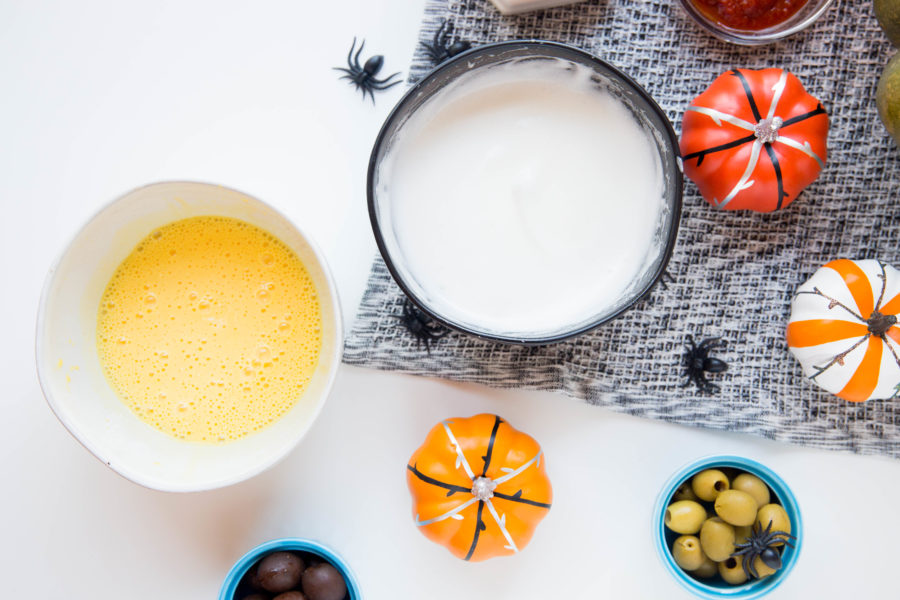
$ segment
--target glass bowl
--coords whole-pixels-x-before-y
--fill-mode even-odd
[[[271,553],[281,551],[293,551],[311,554],[315,555],[336,568],[344,579],[347,589],[345,600],[359,600],[362,596],[356,579],[346,562],[336,553],[329,548],[315,541],[299,538],[283,538],[266,542],[252,549],[237,561],[227,574],[219,593],[218,600],[241,600],[235,597],[244,575],[260,560],[265,556]]]
[[[760,30],[744,30],[731,28],[711,19],[695,7],[694,0],[681,0],[681,5],[690,17],[700,26],[715,36],[725,41],[740,45],[752,46],[769,44],[790,36],[805,29],[823,15],[828,8],[833,4],[835,0],[809,0],[800,10],[785,21],[771,27]]]
[[[653,533],[658,554],[666,569],[681,586],[698,597],[708,600],[749,600],[762,597],[778,587],[790,573],[797,561],[804,538],[802,519],[797,501],[787,484],[775,473],[767,467],[753,460],[737,456],[722,455],[701,458],[683,467],[666,482],[656,502],[653,513]],[[664,523],[665,510],[678,487],[699,472],[708,468],[733,468],[755,475],[768,485],[773,494],[773,500],[784,508],[790,520],[794,547],[784,546],[782,557],[783,567],[775,573],[762,579],[755,579],[740,585],[732,585],[725,582],[718,576],[707,580],[696,579],[679,567],[673,559],[670,549],[675,539],[680,535],[668,529]]]
[[[393,278],[409,299],[432,319],[455,330],[496,342],[529,345],[553,343],[578,335],[618,316],[646,295],[662,275],[674,247],[681,210],[683,181],[679,161],[678,142],[671,124],[665,114],[647,92],[626,75],[607,63],[577,48],[557,43],[534,40],[523,40],[484,45],[461,54],[441,64],[408,90],[386,120],[375,142],[369,165],[367,188],[369,215],[378,247]],[[480,73],[495,66],[512,67],[536,61],[560,62],[565,70],[588,69],[590,82],[597,90],[611,95],[621,102],[648,136],[658,157],[662,178],[662,207],[654,227],[654,243],[645,263],[624,293],[610,306],[601,307],[586,317],[579,317],[579,321],[543,329],[536,325],[511,331],[500,326],[490,327],[486,317],[479,323],[449,314],[440,308],[433,292],[418,282],[421,277],[401,249],[394,226],[391,204],[389,152],[408,122],[429,100],[471,74]]]

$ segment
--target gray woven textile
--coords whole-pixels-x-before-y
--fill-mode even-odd
[[[877,117],[874,94],[880,72],[893,51],[865,0],[842,0],[809,30],[777,44],[753,49],[728,45],[699,30],[674,0],[601,0],[515,17],[501,17],[486,0],[429,0],[420,39],[429,41],[444,18],[454,25],[451,38],[481,43],[520,38],[547,39],[576,45],[619,67],[646,88],[680,131],[681,115],[692,99],[727,68],[780,66],[791,70],[831,113],[830,157],[823,175],[787,209],[771,215],[721,211],[706,205],[693,184],[686,180],[683,215],[676,248],[668,269],[675,281],[657,286],[645,300],[612,322],[568,342],[540,347],[519,347],[495,344],[454,332],[432,343],[430,352],[399,326],[404,297],[378,256],[346,346],[344,361],[352,365],[508,387],[554,390],[615,411],[689,425],[749,433],[796,444],[900,458],[900,400],[851,404],[821,391],[805,377],[785,346],[784,333],[792,292],[822,264],[836,258],[879,258],[900,268],[900,204],[895,197],[900,176],[900,154]],[[713,354],[729,362],[729,371],[711,377],[721,388],[716,396],[702,395],[692,386],[686,388],[682,356],[688,334],[697,339],[720,335],[729,344]],[[419,78],[431,67],[421,46],[415,56],[410,79]]]

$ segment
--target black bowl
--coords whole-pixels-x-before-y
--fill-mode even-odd
[[[588,53],[570,46],[546,41],[529,40],[496,43],[475,48],[442,63],[409,89],[389,115],[377,137],[370,159],[367,184],[368,205],[371,222],[378,247],[393,278],[413,303],[434,320],[458,331],[496,342],[530,345],[540,345],[562,341],[590,330],[616,317],[646,296],[664,272],[675,243],[681,210],[683,183],[677,139],[671,124],[661,109],[646,91],[621,71]],[[638,122],[656,143],[664,178],[664,208],[657,224],[656,237],[659,250],[630,291],[614,305],[582,322],[576,323],[561,331],[537,332],[533,335],[509,334],[480,330],[454,320],[436,310],[416,288],[414,277],[407,271],[399,253],[392,254],[385,239],[390,233],[389,219],[383,219],[381,209],[386,199],[379,196],[382,160],[409,118],[431,98],[457,79],[474,71],[502,64],[542,60],[563,61],[593,69],[592,80],[600,91],[611,94],[624,103]]]

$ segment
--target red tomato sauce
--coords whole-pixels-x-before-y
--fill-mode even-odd
[[[733,29],[750,30],[762,30],[786,21],[808,2],[808,0],[692,0],[693,4],[705,15],[711,19]]]

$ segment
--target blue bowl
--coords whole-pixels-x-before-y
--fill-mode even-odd
[[[789,574],[797,561],[803,541],[802,521],[796,498],[782,479],[767,467],[755,461],[737,456],[710,456],[698,460],[682,468],[668,480],[657,500],[653,515],[653,527],[656,547],[664,566],[683,587],[698,597],[710,600],[748,600],[762,597],[778,587]],[[675,539],[681,535],[666,529],[664,522],[665,510],[678,487],[700,471],[707,468],[735,468],[755,475],[765,482],[774,494],[773,502],[781,504],[790,519],[792,531],[794,548],[784,546],[782,557],[783,565],[780,570],[766,578],[752,580],[737,586],[726,583],[718,576],[708,580],[695,579],[676,564],[670,550]]]
[[[362,597],[354,575],[342,558],[330,549],[314,541],[298,538],[281,538],[264,543],[252,549],[239,559],[227,574],[219,594],[219,600],[233,600],[239,584],[248,570],[266,555],[278,551],[292,551],[305,552],[316,555],[336,568],[341,574],[347,586],[349,600],[360,600]]]

